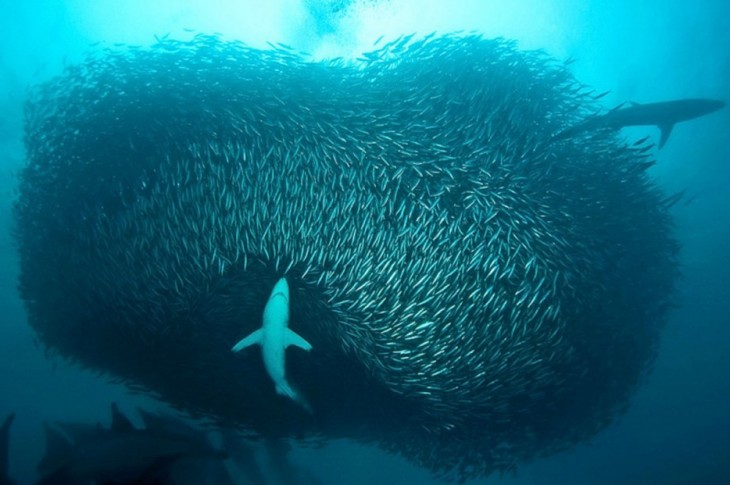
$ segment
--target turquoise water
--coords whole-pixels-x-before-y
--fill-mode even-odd
[[[216,33],[265,49],[267,41],[280,42],[310,53],[316,58],[353,57],[369,49],[382,34],[391,39],[403,34],[476,30],[485,36],[515,38],[523,49],[543,49],[558,59],[575,58],[572,68],[577,78],[601,92],[611,90],[601,101],[607,109],[625,101],[647,102],[696,97],[730,100],[730,35],[723,27],[723,2],[696,2],[689,6],[676,2],[613,2],[610,7],[575,7],[573,2],[512,2],[509,10],[498,2],[431,2],[271,2],[265,9],[254,2],[219,2],[215,8],[204,2],[110,2],[70,1],[57,3],[31,2],[8,7],[2,21],[7,40],[0,47],[0,84],[7,94],[0,99],[0,142],[2,149],[2,249],[3,265],[0,336],[0,417],[14,410],[18,416],[12,430],[10,472],[23,483],[31,481],[42,450],[42,420],[107,421],[109,401],[115,400],[130,411],[135,405],[160,406],[56,358],[47,358],[28,325],[16,288],[18,264],[12,243],[10,206],[16,194],[17,173],[23,165],[22,108],[26,87],[56,76],[64,66],[78,62],[86,50],[120,44],[150,45],[159,37],[189,39],[196,32]],[[625,416],[584,446],[519,467],[516,476],[490,477],[484,483],[722,483],[728,474],[730,422],[726,411],[730,402],[728,306],[730,299],[730,260],[725,249],[730,242],[728,149],[726,139],[730,126],[730,112],[726,109],[707,117],[678,125],[649,173],[670,193],[686,189],[688,203],[673,207],[681,249],[681,281],[653,373],[635,395]],[[295,448],[290,458],[326,483],[429,482],[430,476],[407,462],[366,446],[337,442],[321,450]],[[628,138],[659,137],[654,127],[623,131]]]

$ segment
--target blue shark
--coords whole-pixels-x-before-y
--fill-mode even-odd
[[[112,403],[112,423],[109,429],[91,425],[82,426],[73,424],[54,427],[45,422],[46,442],[46,453],[37,466],[41,478],[38,485],[110,484],[130,483],[170,483],[172,467],[184,460],[224,460],[227,456],[224,450],[219,450],[208,442],[189,435],[183,431],[177,432],[153,427],[142,429],[135,428],[131,421]],[[210,480],[204,483],[218,483]]]
[[[693,119],[709,114],[724,107],[726,103],[720,100],[704,99],[683,99],[679,100],[642,104],[634,103],[625,108],[618,107],[605,114],[591,117],[557,135],[554,139],[562,139],[583,132],[607,128],[618,129],[629,126],[646,126],[657,125],[661,131],[659,150],[664,146],[676,123]]]
[[[282,278],[275,284],[264,310],[262,327],[258,329],[240,341],[231,349],[234,353],[252,345],[257,344],[261,346],[265,368],[275,386],[277,394],[290,398],[311,413],[311,408],[307,402],[288,382],[285,375],[285,351],[287,347],[293,345],[307,351],[312,350],[312,345],[289,328],[289,288],[286,278]]]

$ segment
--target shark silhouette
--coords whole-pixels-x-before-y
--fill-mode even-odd
[[[602,115],[593,116],[558,134],[554,139],[563,139],[576,134],[588,131],[607,128],[612,129],[618,129],[628,126],[638,126],[657,125],[661,131],[661,138],[659,144],[660,149],[664,146],[676,123],[693,119],[712,113],[724,107],[726,103],[720,100],[702,99],[683,99],[677,100],[645,104],[633,103],[628,107],[622,108],[621,106]]]
[[[41,485],[68,485],[83,484],[170,483],[171,467],[183,460],[224,460],[228,455],[206,441],[190,434],[184,428],[177,431],[151,425],[143,429],[137,429],[125,415],[121,413],[116,405],[112,403],[112,423],[109,429],[91,425],[62,425],[55,427],[45,423],[46,441],[46,453],[38,465],[38,471],[42,478],[37,482]]]
[[[256,344],[261,346],[264,363],[266,369],[275,386],[276,392],[280,395],[288,397],[296,402],[311,413],[311,408],[306,400],[294,389],[290,385],[285,376],[285,349],[292,344],[308,352],[313,347],[304,339],[289,328],[289,287],[286,279],[282,278],[275,284],[264,310],[262,327],[258,329],[240,341],[232,348],[232,352],[237,352],[249,346]]]

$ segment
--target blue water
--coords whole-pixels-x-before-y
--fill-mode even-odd
[[[611,90],[601,101],[609,108],[625,101],[647,102],[694,97],[730,100],[730,31],[725,23],[730,9],[723,1],[592,2],[524,0],[508,2],[375,1],[337,2],[283,0],[279,2],[233,1],[74,1],[44,2],[31,0],[4,5],[0,28],[4,35],[0,50],[0,237],[0,343],[0,418],[15,410],[10,459],[11,474],[23,483],[30,482],[43,449],[41,424],[43,420],[107,421],[109,401],[116,400],[129,410],[138,405],[161,406],[145,396],[137,396],[56,358],[47,358],[29,326],[16,290],[18,264],[11,236],[11,204],[16,195],[17,173],[23,165],[22,108],[26,87],[57,75],[65,65],[78,61],[91,46],[102,47],[122,43],[149,45],[160,35],[189,39],[191,31],[215,33],[262,48],[269,41],[283,42],[318,57],[353,56],[368,50],[378,37],[394,38],[401,34],[476,30],[489,37],[515,38],[523,49],[544,49],[558,59],[573,58],[576,77],[600,91]],[[521,466],[516,476],[490,477],[482,482],[515,484],[722,483],[730,482],[730,288],[730,148],[730,108],[707,117],[678,125],[666,146],[659,153],[651,175],[670,193],[685,189],[692,203],[675,205],[676,234],[681,244],[681,281],[653,372],[637,393],[623,418],[587,443],[564,453]],[[429,474],[396,457],[362,445],[336,441],[322,450],[294,449],[291,460],[309,469],[325,483],[431,483]],[[623,132],[628,136],[659,136],[655,127]]]

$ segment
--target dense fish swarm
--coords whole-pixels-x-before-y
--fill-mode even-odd
[[[354,61],[313,62],[281,45],[265,51],[200,35],[189,42],[163,41],[152,47],[102,51],[31,91],[26,110],[27,167],[23,170],[16,214],[21,267],[20,288],[32,325],[48,346],[86,365],[152,391],[177,406],[263,435],[326,439],[344,437],[380,444],[444,475],[465,479],[515,467],[515,463],[566,448],[595,434],[619,414],[653,358],[676,272],[676,248],[667,209],[671,201],[647,177],[647,145],[628,146],[608,130],[553,138],[597,108],[594,99],[564,66],[537,52],[520,52],[510,41],[454,36],[398,40]],[[236,355],[230,346],[260,326],[263,309],[274,283],[284,275],[291,286],[291,328],[313,344],[311,355],[292,348],[287,353],[288,379],[313,406],[311,417],[290,400],[277,396],[256,348]]]

